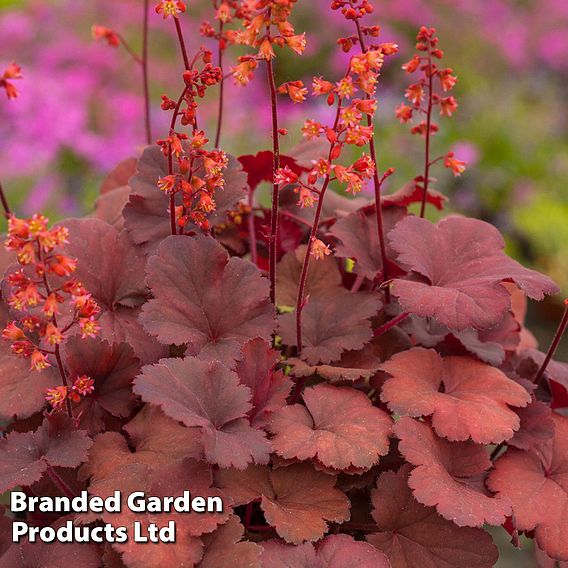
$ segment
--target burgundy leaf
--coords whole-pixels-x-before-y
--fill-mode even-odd
[[[205,236],[197,237],[171,236],[161,244],[156,255],[149,259],[147,272],[147,281],[154,296],[142,309],[141,319],[146,330],[165,344],[178,344],[189,343],[189,354],[220,359],[230,365],[232,360],[237,359],[241,348],[249,338],[258,337],[269,340],[274,326],[273,308],[269,301],[268,281],[262,277],[257,268],[249,261],[234,257],[229,259],[228,254],[214,239]]]
[[[498,560],[498,552],[492,541],[491,536],[481,529],[473,528],[461,528],[439,516],[433,508],[423,506],[414,499],[407,483],[409,470],[407,465],[396,473],[388,471],[379,476],[376,489],[372,492],[373,517],[377,524],[380,532],[367,536],[369,542],[384,552],[393,568],[492,568]]]
[[[563,561],[568,561],[568,541],[565,537],[568,533],[568,417],[552,413],[555,426],[554,439],[545,440],[533,451],[523,451],[513,448],[508,449],[506,453],[495,462],[495,469],[491,474],[488,481],[489,487],[503,497],[512,501],[514,521],[518,530],[534,530],[538,545],[551,557]]]
[[[85,340],[78,337],[73,337],[64,346],[64,360],[67,371],[72,381],[78,376],[85,375],[94,380],[94,393],[81,398],[80,402],[74,405],[74,414],[79,418],[81,427],[86,428],[91,434],[96,433],[104,429],[105,419],[108,415],[123,418],[128,416],[136,403],[131,388],[133,380],[140,370],[140,364],[131,347],[125,343],[111,345],[107,342],[98,338]]]
[[[292,252],[287,253],[278,264],[276,274],[277,305],[296,306],[299,282],[307,247],[306,245],[301,245]],[[305,294],[311,298],[316,298],[331,289],[335,289],[341,284],[342,278],[336,260],[333,256],[327,256],[322,259],[310,264],[305,287]]]
[[[350,214],[338,221],[331,229],[331,234],[340,241],[335,248],[335,255],[340,258],[353,258],[356,262],[354,271],[370,279],[374,279],[378,273],[382,273],[383,269],[374,207],[360,210]],[[406,215],[405,209],[400,207],[389,207],[383,211],[384,234],[393,229]],[[396,254],[391,247],[387,247],[387,258],[391,260],[395,258]]]
[[[69,230],[69,244],[65,245],[64,252],[71,257],[77,259],[77,271],[73,274],[93,296],[101,308],[101,314],[98,320],[101,327],[100,337],[112,343],[128,342],[143,363],[153,362],[165,354],[164,349],[147,335],[138,320],[141,305],[146,301],[147,290],[142,277],[144,271],[145,261],[138,250],[129,242],[127,237],[108,224],[97,219],[66,220],[65,225]],[[72,327],[71,331],[78,332],[78,327]]]
[[[0,494],[19,485],[28,486],[40,480],[42,476],[49,467],[76,467],[87,459],[87,452],[92,443],[85,431],[76,430],[72,421],[64,414],[60,413],[53,416],[46,417],[40,428],[34,432],[11,432],[0,440]]]
[[[235,370],[241,383],[249,387],[253,395],[252,401],[253,407],[249,412],[252,423],[257,427],[264,427],[268,422],[271,414],[285,405],[293,385],[291,380],[275,368],[280,359],[280,355],[278,351],[271,349],[269,344],[264,340],[257,338],[246,343],[242,352],[242,359],[238,362]]]
[[[387,413],[373,406],[368,397],[350,387],[337,387],[323,384],[304,390],[303,398],[306,406],[297,404],[283,408],[274,415],[270,427],[271,432],[275,435],[272,442],[275,451],[284,458],[296,458],[300,460],[317,459],[325,466],[340,470],[354,466],[360,468],[369,468],[378,462],[380,456],[389,453],[389,437],[392,422]]]
[[[29,360],[15,356],[7,342],[3,341],[0,344],[0,421],[7,422],[16,416],[21,419],[26,418],[43,408],[46,404],[45,397],[46,389],[60,385],[60,379],[53,368],[46,368],[41,372],[31,370]]]
[[[131,178],[136,172],[137,162],[138,160],[134,157],[129,157],[118,163],[109,173],[104,179],[100,189],[101,195],[108,193],[120,187],[126,186]]]
[[[545,294],[555,294],[559,289],[548,277],[523,267],[503,253],[504,240],[495,227],[482,221],[452,216],[441,221],[436,225],[417,217],[408,217],[400,222],[388,235],[391,246],[399,254],[397,263],[411,272],[407,279],[395,279],[391,288],[405,310],[423,317],[432,317],[453,330],[460,331],[470,327],[485,329],[495,326],[511,306],[510,295],[500,283],[513,280],[530,298],[541,300]]]
[[[393,427],[394,433],[400,439],[399,450],[409,462],[417,467],[410,473],[409,484],[417,501],[428,506],[435,506],[439,514],[459,526],[479,527],[485,523],[493,525],[501,525],[510,513],[511,507],[508,499],[492,497],[485,488],[484,481],[487,471],[492,465],[487,452],[483,446],[468,442],[450,442],[437,436],[428,425],[404,416]]]
[[[344,351],[362,348],[373,336],[369,319],[376,315],[381,305],[379,294],[368,292],[352,293],[342,288],[338,288],[309,299],[302,312],[302,330],[303,346],[301,357],[311,365],[326,364],[339,359]],[[296,313],[288,313],[280,317],[280,332],[284,344],[293,346],[297,345],[296,328]]]
[[[245,471],[233,470],[220,470],[216,476],[218,487],[231,497],[235,505],[245,504],[261,497],[261,507],[268,523],[274,526],[278,534],[289,543],[297,544],[305,540],[315,541],[322,537],[327,529],[327,521],[341,522],[349,519],[349,501],[343,493],[334,487],[336,478],[317,471],[307,464],[296,464],[272,470],[261,466],[249,466]]]
[[[519,417],[509,406],[526,406],[531,400],[529,393],[520,385],[509,378],[500,370],[468,357],[452,356],[443,358],[433,349],[414,348],[398,354],[382,365],[381,369],[392,376],[383,385],[381,400],[388,404],[390,411],[415,417],[432,415],[432,425],[437,434],[452,441],[463,441],[470,438],[477,443],[498,443],[511,438],[520,425]]]
[[[240,383],[237,375],[217,361],[207,362],[191,357],[183,359],[171,359],[163,360],[158,364],[145,367],[134,383],[134,392],[141,396],[143,400],[160,406],[166,415],[190,427],[199,427],[202,431],[205,456],[209,462],[225,467],[233,466],[244,469],[249,462],[267,463],[270,446],[263,431],[251,428],[246,414],[252,409],[250,389]]]
[[[365,542],[356,541],[350,536],[342,534],[328,536],[315,546],[310,542],[297,546],[288,545],[275,540],[266,541],[261,543],[262,548],[261,563],[262,568],[351,568],[355,565],[359,568],[392,568],[387,559],[381,552]]]

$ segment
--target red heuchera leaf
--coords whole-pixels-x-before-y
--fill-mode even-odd
[[[85,375],[94,380],[94,393],[81,398],[80,402],[74,405],[74,415],[79,419],[81,427],[87,429],[91,434],[96,433],[104,429],[106,417],[110,415],[121,418],[128,417],[136,402],[131,389],[132,381],[139,372],[140,364],[131,347],[125,343],[111,345],[107,342],[98,338],[84,340],[78,337],[71,337],[64,346],[64,360],[67,371],[72,381],[78,376]]]
[[[21,543],[12,545],[0,559],[0,567],[5,568],[53,568],[65,566],[70,566],[84,568],[99,568],[101,564],[101,557],[98,545],[94,543],[82,543],[76,542],[64,543],[56,541],[48,544],[40,540],[30,543],[26,537]],[[73,521],[74,517],[68,514],[54,522],[51,526],[55,530],[66,525],[67,521]]]
[[[372,337],[371,323],[368,319],[376,315],[382,304],[378,295],[370,292],[362,292],[352,293],[342,287],[335,290],[331,289],[326,293],[310,299],[303,309],[302,314],[303,349],[300,357],[312,365],[322,363],[326,364],[339,359],[344,351],[362,348]],[[280,333],[284,344],[293,346],[297,344],[296,329],[296,313],[289,313],[279,317],[280,327]]]
[[[251,337],[269,339],[274,327],[273,308],[269,301],[268,283],[253,264],[246,260],[234,257],[229,259],[227,252],[212,238],[203,236],[199,237],[171,236],[161,244],[156,255],[150,258],[147,269],[147,281],[154,296],[142,309],[141,320],[149,333],[157,336],[159,341],[165,344],[178,344],[188,343],[189,354],[220,359],[230,365],[232,359],[238,359],[243,344]]]
[[[111,225],[120,232],[124,227],[124,218],[122,214],[124,208],[128,202],[130,194],[130,190],[129,186],[119,187],[99,196],[95,202],[94,211],[91,216],[106,222]]]
[[[461,528],[439,516],[434,508],[423,506],[414,499],[407,483],[409,470],[407,466],[400,469],[398,473],[389,471],[381,474],[372,493],[373,517],[377,524],[380,532],[367,536],[367,540],[386,554],[393,568],[439,568],[492,568],[497,561],[498,552],[492,541],[491,536],[481,529],[473,528]]]
[[[553,414],[549,406],[544,403],[534,399],[526,408],[515,409],[520,419],[520,428],[510,440],[508,440],[508,444],[522,450],[530,450],[535,451],[541,445],[554,437],[554,427]]]
[[[100,188],[100,194],[102,195],[112,191],[117,188],[127,185],[131,177],[135,174],[138,160],[134,157],[129,157],[118,163],[108,174],[105,178]]]
[[[382,365],[381,369],[392,376],[383,385],[381,399],[394,413],[409,415],[415,417],[432,415],[432,425],[437,434],[452,441],[463,441],[470,438],[475,442],[484,444],[498,443],[511,438],[520,425],[519,416],[507,406],[526,406],[531,400],[530,394],[520,385],[509,378],[500,370],[469,357],[451,356],[443,358],[433,349],[415,348],[398,354]]]
[[[171,234],[170,217],[168,212],[169,204],[169,197],[159,190],[157,186],[158,178],[168,176],[168,163],[158,146],[147,146],[137,164],[137,172],[131,179],[129,183],[131,190],[130,200],[123,212],[126,228],[130,237],[135,244],[140,245],[145,244],[151,251],[157,246],[159,242]],[[233,210],[246,193],[246,176],[237,160],[229,155],[229,165],[223,172],[225,187],[215,192],[216,209],[208,217],[209,222],[213,226],[226,221],[226,215],[227,211]],[[173,171],[177,171],[176,163]]]
[[[69,243],[63,249],[68,256],[77,259],[77,269],[74,275],[93,296],[102,309],[98,321],[101,326],[100,337],[112,343],[124,342],[129,343],[143,363],[153,362],[165,354],[165,350],[146,334],[138,320],[141,305],[146,301],[147,291],[142,278],[145,262],[139,251],[130,243],[125,235],[103,221],[96,219],[73,219],[64,222],[69,231]],[[75,326],[71,331],[78,331]]]
[[[232,515],[227,522],[221,526],[214,532],[208,535],[202,536],[205,547],[204,555],[201,561],[198,565],[198,568],[218,568],[231,566],[233,568],[261,568],[260,555],[262,551],[261,547],[253,542],[240,542],[244,534],[244,528],[237,516]]]
[[[339,240],[335,248],[335,255],[340,258],[353,258],[356,262],[354,271],[372,280],[383,271],[374,206],[371,208],[367,208],[354,212],[339,220],[332,228],[330,233]],[[389,207],[383,211],[384,234],[394,228],[396,224],[406,216],[406,209],[399,207]],[[387,259],[396,259],[396,254],[391,247],[387,247]]]
[[[263,181],[272,182],[273,174],[273,154],[271,150],[259,151],[256,155],[243,155],[237,158],[247,175],[247,181],[249,186],[253,191]],[[298,163],[296,158],[284,155],[280,155],[280,167],[287,167],[298,175],[310,171],[311,167],[306,167]]]
[[[280,355],[278,351],[271,349],[269,344],[264,340],[257,338],[246,343],[242,352],[242,359],[238,362],[235,370],[241,383],[249,387],[253,396],[252,401],[253,407],[248,414],[254,426],[263,427],[268,423],[270,415],[275,411],[286,405],[286,401],[293,385],[292,381],[281,372],[274,368],[280,360]]]
[[[307,247],[306,245],[301,245],[292,252],[287,253],[278,264],[276,274],[276,292],[278,305],[296,306],[299,282]],[[326,293],[330,289],[336,289],[341,284],[342,278],[334,256],[325,256],[324,258],[310,264],[305,286],[305,294],[312,299]]]
[[[167,359],[158,364],[145,367],[134,383],[134,392],[142,397],[144,401],[161,406],[165,414],[189,427],[199,427],[202,431],[202,439],[207,460],[222,467],[230,467],[245,468],[249,462],[267,463],[270,447],[263,431],[252,428],[246,415],[252,409],[250,388],[240,384],[238,376],[223,365],[219,361],[207,362],[191,357],[183,359]]]
[[[343,534],[329,536],[316,545],[308,542],[298,546],[288,545],[276,540],[265,541],[261,543],[262,548],[261,563],[262,568],[351,568],[355,566],[359,568],[391,568],[387,558],[375,548],[364,542],[356,541],[350,536]]]
[[[221,470],[216,474],[217,486],[230,496],[236,505],[248,503],[261,497],[261,507],[268,523],[274,526],[278,534],[286,541],[295,544],[308,540],[314,541],[322,537],[327,529],[327,521],[342,522],[350,519],[349,501],[343,493],[334,487],[336,478],[317,471],[307,464],[295,464],[288,467],[283,467],[273,470],[259,466],[249,466],[245,471],[233,470]]]
[[[12,352],[8,343],[3,340],[0,344],[0,420],[7,423],[15,416],[21,419],[26,418],[43,408],[46,404],[45,397],[45,389],[60,385],[60,379],[53,368],[47,368],[41,373],[31,370],[29,360],[16,357]]]
[[[511,306],[510,295],[500,283],[507,280],[515,282],[530,298],[541,300],[546,294],[557,293],[558,287],[547,277],[523,267],[503,253],[504,240],[495,227],[482,221],[451,216],[435,225],[424,219],[416,217],[408,217],[400,222],[388,235],[391,246],[399,254],[397,263],[411,272],[406,279],[394,279],[391,289],[405,310],[423,317],[433,317],[439,322],[454,330],[460,331],[469,327],[484,329],[495,326]]]
[[[341,470],[354,466],[360,468],[369,468],[378,462],[380,456],[389,452],[389,437],[392,422],[387,413],[373,406],[369,398],[362,393],[350,387],[337,387],[323,384],[304,390],[303,398],[306,406],[296,404],[280,409],[273,417],[270,427],[271,432],[275,435],[272,441],[273,449],[284,458],[296,458],[300,460],[317,459],[325,466]]]
[[[381,195],[381,203],[383,207],[392,206],[407,207],[414,203],[421,203],[423,196],[423,188],[414,181],[406,184],[402,187],[391,194]],[[447,197],[435,190],[429,188],[427,194],[427,203],[431,204],[439,210],[444,209],[444,204],[448,201]]]
[[[40,480],[45,471],[50,467],[76,467],[87,459],[87,451],[93,442],[84,431],[76,430],[71,420],[61,413],[50,417],[46,417],[39,429],[34,432],[11,432],[4,438],[0,439],[0,494],[19,485],[28,486]]]
[[[147,404],[124,428],[129,435],[130,441],[136,451],[131,450],[124,436],[116,432],[105,432],[95,437],[94,442],[89,452],[89,461],[81,467],[81,479],[92,477],[98,479],[103,478],[122,466],[128,464],[144,463],[149,465],[166,464],[188,458],[201,459],[203,454],[200,428],[188,428],[169,418],[157,407]]]
[[[539,546],[552,558],[568,561],[568,491],[568,417],[552,413],[555,426],[555,434],[553,440],[544,440],[534,452],[511,448],[495,462],[495,469],[491,474],[488,481],[489,487],[500,495],[511,500],[515,525],[518,530],[535,530],[535,536]]]
[[[406,460],[417,467],[410,473],[409,484],[413,491],[414,497],[421,503],[428,506],[435,506],[439,514],[460,526],[481,526],[485,523],[496,525],[502,524],[510,513],[511,507],[507,499],[491,497],[485,488],[484,479],[487,471],[492,465],[487,452],[483,446],[468,442],[450,442],[437,436],[428,425],[404,416],[394,425],[393,430],[400,441],[399,449]]]

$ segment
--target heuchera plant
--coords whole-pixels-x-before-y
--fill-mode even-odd
[[[424,216],[430,206],[442,211],[446,198],[433,189],[432,171],[441,164],[459,176],[466,164],[452,153],[435,154],[436,115],[452,116],[458,105],[451,92],[457,80],[452,69],[445,67],[435,30],[423,26],[417,35],[416,52],[402,68],[414,78],[395,114],[424,143],[424,160],[414,180],[385,195],[382,184],[396,172],[380,166],[374,124],[381,67],[398,46],[382,42],[368,0],[332,0],[330,9],[342,11],[354,32],[337,43],[351,57],[342,77],[315,77],[310,91],[299,79],[276,84],[276,55],[285,49],[302,55],[307,39],[289,23],[296,0],[214,0],[214,24],[203,22],[201,33],[218,44],[216,54],[185,39],[181,23],[191,9],[181,1],[161,0],[154,10],[176,29],[183,63],[181,93],[162,97],[162,110],[171,114],[170,130],[138,156],[119,164],[104,183],[92,217],[67,220],[50,229],[45,218],[18,219],[0,190],[8,225],[8,265],[2,285],[3,342],[0,346],[0,415],[8,427],[0,445],[0,493],[22,486],[29,495],[77,495],[82,489],[104,498],[116,490],[175,496],[187,489],[199,496],[223,496],[225,512],[204,515],[119,513],[87,518],[28,513],[25,521],[41,527],[68,521],[122,525],[177,522],[177,541],[169,544],[14,544],[3,538],[0,566],[61,566],[72,557],[75,566],[142,568],[172,566],[275,568],[417,567],[490,568],[499,556],[485,525],[503,526],[517,547],[523,534],[535,540],[540,562],[568,561],[568,365],[551,360],[568,322],[567,310],[546,354],[524,326],[527,297],[536,300],[559,291],[552,281],[507,257],[499,231],[485,222],[451,215],[434,224]],[[223,82],[232,77],[244,86],[251,80],[266,82],[266,103],[272,110],[271,148],[236,158],[222,150]],[[333,110],[329,124],[307,118],[302,130],[306,142],[282,152],[288,132],[277,107],[281,95],[300,105],[308,96],[320,97]],[[218,118],[213,144],[201,124],[198,104],[207,91],[217,92]],[[18,95],[10,80],[20,78],[19,67],[12,63],[0,80],[10,99]],[[123,44],[121,33],[96,25],[93,34],[114,46]],[[271,184],[271,207],[263,207],[257,191],[263,181]],[[232,66],[225,64],[231,45],[244,46]],[[146,50],[141,57],[125,46],[143,67],[147,86]],[[143,44],[147,47],[148,6],[146,1]],[[10,530],[10,518],[2,517],[2,528]],[[361,191],[368,183],[375,197]]]

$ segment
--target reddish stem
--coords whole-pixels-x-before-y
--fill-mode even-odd
[[[272,117],[273,158],[273,186],[272,197],[271,226],[269,244],[269,268],[270,290],[270,297],[273,304],[276,304],[275,286],[276,276],[276,252],[278,236],[279,190],[278,184],[274,182],[277,170],[280,164],[277,101],[273,67],[271,59],[267,58],[267,72],[270,90]]]
[[[12,212],[10,208],[1,183],[0,181],[0,201],[1,201],[4,212],[5,217],[8,218],[12,215]]]
[[[248,218],[249,241],[251,254],[251,262],[256,265],[258,257],[257,250],[256,228],[255,226],[254,203],[254,194],[252,189],[249,189],[248,198],[249,205],[250,211]]]
[[[384,225],[381,201],[381,180],[379,179],[378,166],[374,136],[374,124],[371,116],[367,114],[367,125],[373,128],[373,134],[370,139],[369,144],[369,149],[371,157],[375,166],[373,177],[376,217],[376,225],[382,264],[383,267],[382,276],[382,282],[389,280],[387,257],[384,230]],[[365,44],[363,35],[359,21],[356,18],[355,23],[362,53],[367,53],[367,48]],[[390,303],[390,290],[387,286],[385,289],[385,299],[387,304]],[[369,94],[366,94],[367,101],[371,98]]]
[[[390,320],[386,323],[374,330],[374,336],[377,337],[382,335],[407,318],[410,314],[407,312],[402,312],[402,313]]]
[[[315,239],[319,225],[325,193],[329,185],[331,174],[328,173],[321,188],[314,219],[310,234],[304,259],[299,283],[296,307],[296,323],[297,351],[299,355],[302,350],[302,340],[301,317],[304,301],[304,295],[313,241]],[[333,127],[333,131],[337,130],[342,103],[342,99],[339,97],[338,102],[336,115]],[[332,154],[335,144],[331,143],[327,161],[331,162]]]
[[[427,200],[430,168],[430,149],[431,127],[432,110],[433,106],[432,100],[433,94],[433,78],[431,56],[431,49],[429,41],[428,44],[428,64],[427,69],[428,75],[428,101],[426,127],[425,156],[424,176],[423,185],[423,192],[420,213],[420,217],[424,217]]]
[[[246,529],[248,529],[250,525],[252,517],[254,505],[254,501],[247,504],[247,506],[244,518],[244,525]]]
[[[174,20],[179,43],[181,52],[183,58],[184,64],[186,70],[190,70],[191,67],[183,35],[179,18],[175,17]]]
[[[78,496],[59,475],[51,466],[48,466],[46,471],[49,477],[63,494],[67,497],[72,499]]]
[[[219,30],[219,34],[218,61],[218,65],[221,70],[221,76],[218,106],[218,114],[217,127],[215,139],[215,148],[219,148],[223,118],[224,100],[224,88],[223,67],[223,62],[224,44],[223,35],[224,23],[220,21]]]
[[[563,316],[559,324],[552,342],[548,350],[545,358],[533,382],[538,386],[541,382],[547,367],[556,351],[568,324],[568,300],[565,300],[565,308]]]
[[[142,58],[141,62],[143,78],[144,97],[145,105],[144,109],[145,117],[145,127],[147,143],[149,146],[152,142],[151,122],[150,105],[149,85],[148,64],[148,50],[149,6],[149,0],[144,0],[143,36]]]

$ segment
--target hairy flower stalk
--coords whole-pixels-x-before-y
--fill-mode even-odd
[[[428,192],[430,168],[431,164],[430,159],[430,150],[433,100],[433,73],[432,64],[431,45],[429,41],[427,41],[427,62],[428,88],[427,86],[428,95],[426,113],[425,149],[424,164],[423,189],[420,211],[420,217],[424,217],[425,213]]]
[[[9,218],[12,213],[8,202],[1,182],[0,183],[0,201],[4,210],[4,217]]]
[[[148,145],[152,144],[153,140],[151,128],[150,93],[149,95],[148,48],[148,38],[149,16],[149,0],[144,0],[144,4],[143,8],[144,12],[143,19],[143,33],[142,56],[142,68],[143,80],[145,125],[146,139]]]
[[[275,291],[276,279],[276,262],[278,235],[279,188],[279,185],[276,180],[277,171],[280,166],[279,132],[278,123],[278,113],[273,64],[269,56],[266,61],[267,72],[270,91],[272,126],[273,154],[273,181],[272,198],[271,221],[269,248],[269,268],[270,290],[270,296],[272,303],[276,304],[276,295]],[[267,26],[267,32],[269,35],[269,26]]]
[[[224,28],[224,22],[220,20],[219,24],[218,57],[218,66],[221,71],[221,79],[219,85],[218,113],[217,120],[217,124],[214,147],[219,149],[222,129],[224,106],[224,85],[223,62],[223,57],[225,48],[223,36]]]
[[[371,158],[375,166],[373,175],[373,179],[375,203],[375,211],[377,231],[383,270],[382,269],[381,284],[389,280],[388,265],[384,230],[383,215],[381,203],[381,180],[379,177],[375,143],[375,137],[371,136],[369,143],[369,150]],[[360,46],[362,53],[367,53],[367,49],[360,24],[359,19],[354,19]],[[390,303],[390,290],[388,286],[384,287],[386,303]],[[373,117],[367,114],[367,126],[374,128]],[[372,96],[366,92],[365,98],[370,101]]]

